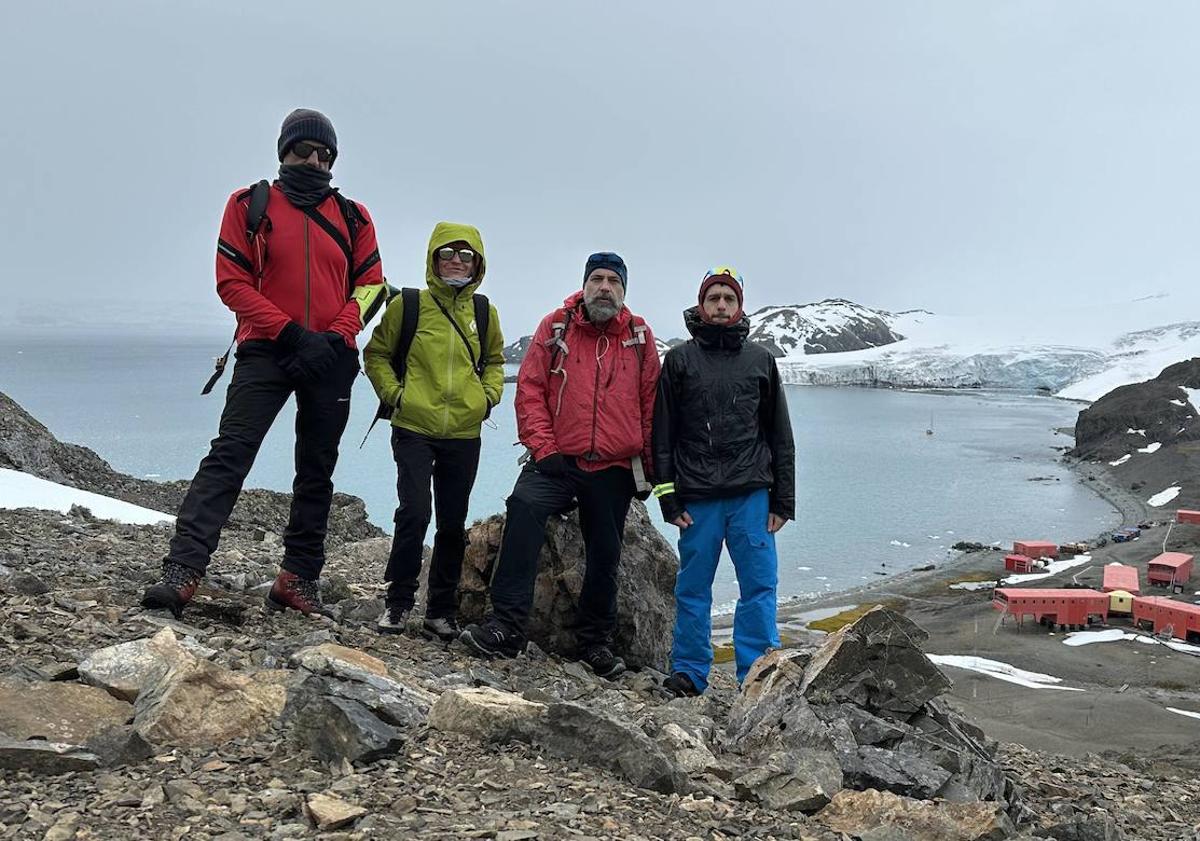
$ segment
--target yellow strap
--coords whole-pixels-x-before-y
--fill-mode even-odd
[[[653,488],[653,493],[657,499],[666,495],[675,493],[675,487],[673,482],[671,483],[665,483],[658,485]]]

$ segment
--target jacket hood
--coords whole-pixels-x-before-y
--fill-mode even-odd
[[[584,294],[582,290],[577,290],[563,300],[563,309],[568,310],[577,310],[579,315],[578,323],[585,325],[592,329],[597,329],[586,317],[586,312],[584,308]],[[623,304],[620,310],[608,323],[603,332],[613,332],[614,326],[617,332],[624,330],[632,317],[632,313],[627,306]]]
[[[426,264],[426,282],[430,290],[453,296],[456,291],[471,294],[481,285],[486,271],[486,259],[481,235],[477,228],[467,224],[448,222],[437,222],[429,239]],[[478,255],[478,265],[472,282],[457,291],[435,273],[434,253],[442,247],[458,241],[465,241]]]
[[[737,350],[741,348],[748,336],[750,327],[749,319],[744,314],[736,321],[730,324],[723,325],[707,322],[702,319],[699,306],[693,306],[683,312],[685,325],[690,334],[705,348],[714,349]]]

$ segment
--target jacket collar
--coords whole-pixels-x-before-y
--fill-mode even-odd
[[[723,325],[706,322],[701,318],[699,306],[693,306],[683,312],[686,328],[700,346],[706,349],[737,351],[742,348],[748,336],[750,325],[748,318],[743,314],[739,320],[731,324]]]

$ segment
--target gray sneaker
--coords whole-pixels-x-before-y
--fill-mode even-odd
[[[384,609],[377,620],[376,625],[377,631],[381,633],[400,634],[405,632],[409,618],[410,610],[390,605],[385,605]]]
[[[422,631],[428,636],[434,637],[444,642],[450,642],[457,638],[460,632],[456,620],[452,617],[444,617],[430,618],[426,615],[422,624]]]

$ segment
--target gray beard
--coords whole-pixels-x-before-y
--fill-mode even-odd
[[[620,307],[610,300],[604,299],[598,299],[591,302],[585,302],[585,309],[589,320],[593,323],[605,323],[612,319],[620,311]]]

